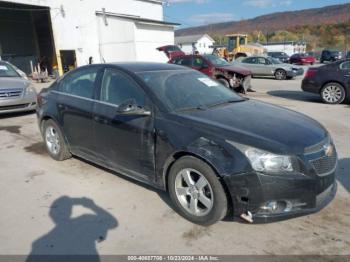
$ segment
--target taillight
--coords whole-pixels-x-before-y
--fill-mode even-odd
[[[317,72],[317,71],[313,69],[309,69],[306,73],[305,78],[311,78],[315,76]]]

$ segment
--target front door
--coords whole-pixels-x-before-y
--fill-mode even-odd
[[[193,69],[197,70],[211,77],[212,77],[211,71],[209,65],[202,57],[198,56],[194,56],[193,59]]]
[[[145,179],[150,180],[154,178],[154,143],[153,120],[153,116],[125,115],[118,112],[118,106],[128,101],[133,100],[137,105],[150,110],[150,104],[144,91],[130,76],[123,72],[113,68],[106,68],[102,80],[98,96],[98,100],[94,106],[94,133],[97,151],[100,159],[105,164],[124,173]]]

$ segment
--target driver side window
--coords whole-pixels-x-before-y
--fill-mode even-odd
[[[135,81],[125,74],[117,70],[113,69],[106,69],[103,77],[100,96],[100,101],[109,103],[117,106],[129,100],[134,100],[138,106],[144,107],[145,103],[145,96],[143,91],[138,85]]]

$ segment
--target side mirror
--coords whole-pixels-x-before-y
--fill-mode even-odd
[[[143,116],[147,116],[151,115],[151,112],[146,110],[142,107],[137,105],[134,99],[132,99],[124,102],[118,106],[117,113],[123,115],[134,115]]]

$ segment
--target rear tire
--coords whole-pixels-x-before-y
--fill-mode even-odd
[[[169,194],[179,214],[188,220],[196,224],[207,226],[211,225],[221,220],[226,216],[228,208],[228,200],[226,194],[222,185],[213,169],[206,163],[192,156],[185,156],[176,161],[171,168],[168,179],[168,186]]]
[[[344,102],[346,97],[346,93],[344,87],[341,85],[337,83],[328,83],[322,88],[320,93],[323,101],[324,102],[328,104],[340,104]]]
[[[276,80],[285,80],[287,78],[287,74],[285,70],[281,69],[277,69],[279,70],[276,70],[275,75]]]
[[[71,158],[72,156],[65,141],[63,134],[58,125],[52,120],[48,120],[43,123],[43,136],[45,144],[47,151],[52,158],[58,161],[62,161]]]

